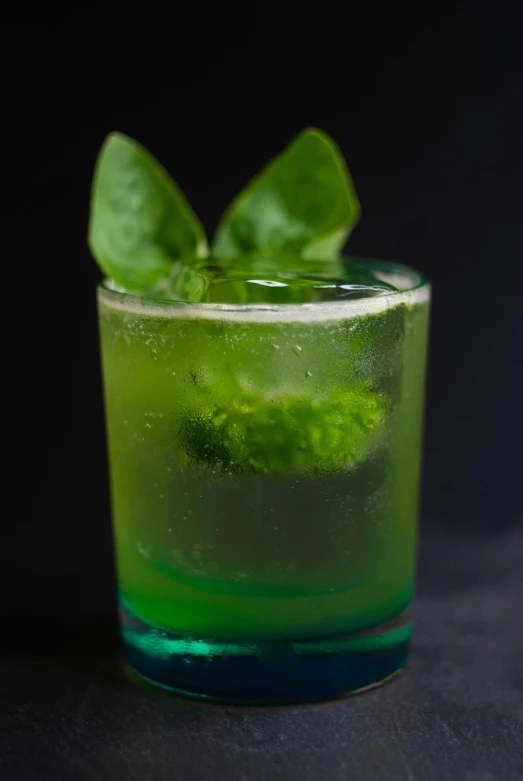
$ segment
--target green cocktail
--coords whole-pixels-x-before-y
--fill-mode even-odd
[[[419,275],[401,266],[336,258],[333,262],[252,259],[231,265],[220,258],[183,263],[184,290],[198,291],[197,301],[175,301],[168,286],[134,296],[109,281],[99,288],[99,305],[115,535],[124,642],[128,662],[138,673],[158,684],[197,695],[248,701],[279,701],[320,698],[354,690],[382,680],[405,664],[410,636],[409,608],[413,595],[419,472],[429,288]],[[179,274],[169,278],[179,289]]]

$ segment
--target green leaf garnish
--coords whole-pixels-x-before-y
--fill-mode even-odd
[[[356,193],[345,162],[338,148],[327,135],[317,129],[308,129],[299,134],[282,153],[254,178],[236,198],[225,213],[217,230],[213,245],[213,255],[218,258],[231,258],[258,252],[289,252],[310,258],[336,258],[359,218],[360,208]]]
[[[117,132],[108,136],[100,152],[93,182],[89,231],[90,248],[104,274],[128,291],[164,299],[201,302],[248,303],[267,301],[266,286],[279,277],[288,281],[280,286],[282,303],[315,301],[313,282],[344,275],[340,251],[359,218],[360,207],[348,169],[336,144],[323,132],[311,128],[303,132],[240,193],[223,216],[215,237],[211,261],[203,228],[177,185],[149,152],[131,138]],[[387,415],[388,399],[362,379],[319,396],[289,391],[275,399],[260,392],[228,385],[196,383],[182,406],[176,426],[176,435],[186,461],[211,467],[216,465],[235,473],[320,473],[344,471],[362,460],[371,449]],[[355,354],[362,346],[353,340],[347,346]],[[198,357],[203,364],[212,364],[203,354]],[[271,293],[276,302],[280,293]]]
[[[204,230],[178,186],[150,153],[134,140],[121,133],[111,133],[99,153],[93,182],[89,231],[89,245],[102,271],[118,285],[132,292],[159,294],[163,298],[196,301],[207,289],[196,262],[209,254]],[[360,208],[351,178],[339,149],[327,135],[315,128],[304,131],[239,194],[225,213],[218,228],[213,247],[214,262],[221,264],[235,259],[243,263],[251,255],[275,257],[282,253],[302,259],[335,261],[349,234],[359,218]]]
[[[119,285],[131,291],[147,292],[168,280],[175,262],[188,256],[205,257],[208,251],[204,230],[178,186],[150,153],[134,140],[120,133],[111,133],[99,153],[93,182],[88,244],[102,271]]]

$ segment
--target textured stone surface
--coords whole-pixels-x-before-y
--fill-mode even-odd
[[[121,676],[117,662],[117,638],[114,619],[101,615],[49,618],[43,614],[33,620],[34,633],[27,631],[28,615],[4,622],[4,638],[1,658],[0,775],[3,781],[14,779],[107,780],[204,779],[298,781],[394,781],[398,779],[432,781],[519,781],[523,776],[523,532],[506,530],[496,535],[484,532],[455,532],[448,527],[424,533],[420,562],[420,585],[416,608],[417,625],[411,666],[404,675],[382,688],[353,698],[304,706],[255,708],[200,704],[130,685]]]

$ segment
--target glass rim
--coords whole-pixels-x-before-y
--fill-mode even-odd
[[[111,279],[105,278],[97,285],[98,297],[110,308],[146,316],[173,317],[187,316],[190,311],[195,316],[204,318],[245,319],[249,320],[259,318],[265,321],[286,320],[335,319],[374,314],[404,303],[410,305],[428,301],[430,297],[430,281],[421,273],[403,264],[381,260],[351,256],[350,259],[364,264],[373,264],[373,267],[397,282],[400,277],[413,283],[402,288],[377,296],[347,300],[338,300],[298,303],[245,303],[241,304],[204,302],[190,302],[179,300],[155,298],[153,294],[145,295],[128,292],[115,288]],[[384,277],[383,281],[389,281]]]

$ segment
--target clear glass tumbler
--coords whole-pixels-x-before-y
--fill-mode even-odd
[[[371,267],[398,290],[368,299],[311,304],[251,305],[193,304],[150,300],[115,291],[107,281],[99,287],[99,310],[122,633],[127,664],[140,676],[160,686],[199,697],[248,702],[287,702],[331,697],[380,683],[406,664],[411,632],[410,610],[415,580],[416,531],[430,285],[419,274],[402,266],[373,262]]]

